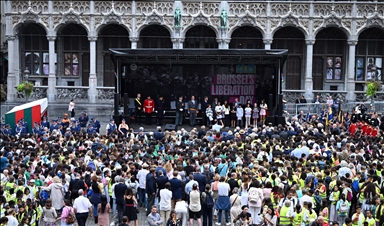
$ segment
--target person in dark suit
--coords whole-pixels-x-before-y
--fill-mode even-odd
[[[135,99],[134,103],[135,107],[135,114],[136,120],[140,125],[141,123],[141,117],[143,109],[142,107],[142,103],[140,99],[142,94],[138,93],[136,98]]]
[[[199,188],[200,191],[204,191],[205,190],[206,182],[207,184],[207,179],[205,175],[201,173],[201,169],[199,167],[196,169],[196,173],[194,175],[194,180],[198,182]]]
[[[146,191],[148,198],[148,207],[154,205],[156,192],[156,181],[155,177],[156,169],[152,168],[151,170],[150,168],[150,174],[149,172],[146,176]],[[147,208],[146,216],[147,214],[148,216],[151,212],[151,209],[149,208]]]
[[[114,192],[115,192],[116,202],[116,207],[118,214],[118,223],[121,224],[123,215],[124,213],[124,209],[125,205],[124,196],[127,189],[127,185],[125,184],[125,180],[123,177],[117,176],[118,177],[116,181],[119,181],[119,183],[115,185]]]
[[[176,126],[181,126],[183,122],[183,116],[185,105],[183,101],[183,97],[181,95],[178,100],[177,102],[176,100],[176,118],[175,122]]]
[[[178,174],[179,173],[175,170],[173,173],[173,178],[169,180],[169,181],[171,185],[172,196],[171,205],[172,206],[171,209],[174,209],[176,202],[181,200],[182,198],[182,181],[177,178]]]
[[[165,184],[169,181],[167,176],[164,176],[164,174],[162,170],[156,170],[157,177],[156,180],[157,185],[158,189],[160,192],[160,190],[165,188]],[[160,203],[160,193],[159,191],[158,194],[159,201]]]
[[[162,140],[164,137],[164,132],[163,134],[162,130],[160,126],[158,126],[156,131],[154,133],[154,138],[157,140]]]
[[[162,95],[160,95],[158,100],[157,100],[155,104],[155,108],[157,120],[157,125],[161,126],[163,122],[165,110],[165,102]]]
[[[196,101],[194,96],[191,96],[191,100],[188,103],[188,112],[190,116],[190,124],[191,126],[195,126],[196,115],[198,114],[198,105],[197,101]]]
[[[74,200],[79,197],[78,191],[81,189],[85,190],[84,181],[80,179],[80,174],[76,173],[76,175],[75,179],[70,181],[69,187],[68,189],[70,192],[70,196],[72,200]]]
[[[208,98],[209,97],[205,96],[203,101],[201,103],[202,120],[202,125],[207,125],[207,120],[206,111],[208,104]]]
[[[232,194],[233,189],[236,187],[239,189],[240,189],[240,186],[237,180],[236,179],[237,175],[236,173],[232,173],[231,175],[231,179],[228,180],[228,183],[230,187],[229,196],[233,195]]]

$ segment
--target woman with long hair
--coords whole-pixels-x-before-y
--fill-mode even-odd
[[[101,203],[102,190],[102,184],[98,182],[98,177],[95,175],[91,177],[92,182],[91,187],[93,192],[91,197],[90,201],[93,205],[93,212],[94,220],[95,224],[98,224],[98,204]]]
[[[223,104],[224,112],[224,121],[225,125],[229,125],[230,119],[230,107],[227,100],[225,100]]]
[[[98,204],[98,225],[101,226],[108,226],[109,224],[109,213],[111,212],[111,208],[109,202],[108,204],[107,197],[104,195],[102,195],[101,198],[101,203]]]
[[[253,117],[253,125],[256,129],[257,128],[259,116],[259,110],[257,104],[257,102],[255,102],[253,108],[252,119]]]
[[[340,197],[339,201],[337,202],[336,209],[337,212],[339,225],[342,225],[345,221],[345,220],[348,216],[351,205],[346,199],[345,194],[341,194]]]
[[[267,210],[267,212],[264,216],[264,222],[266,226],[276,226],[277,224],[277,217],[275,213],[275,211],[272,206],[269,206]]]
[[[175,211],[171,211],[169,219],[167,221],[166,226],[181,226],[181,221],[178,217],[176,212]]]
[[[242,206],[247,205],[248,205],[248,191],[250,183],[250,180],[248,174],[244,173],[243,176],[243,180],[241,184],[241,202]]]
[[[244,110],[245,116],[245,126],[246,130],[250,125],[251,127],[251,121],[250,121],[252,114],[252,109],[250,104],[247,104]]]
[[[48,199],[46,202],[44,207],[43,208],[43,216],[44,226],[54,226],[56,225],[56,221],[57,215],[55,208],[52,208],[52,199]]]
[[[362,205],[362,209],[365,216],[365,214],[366,210],[370,210],[372,206],[374,203],[374,197],[377,195],[376,190],[376,185],[373,183],[367,183],[366,186],[361,189],[360,200],[363,199]],[[361,197],[362,196],[363,194],[363,197]]]
[[[67,224],[66,220],[70,213],[73,213],[74,215],[74,211],[73,207],[70,206],[70,201],[69,199],[65,199],[63,203],[63,207],[61,215],[62,216],[58,219],[61,219],[61,226],[71,226],[74,224]]]
[[[238,194],[238,189],[236,186],[232,191],[233,194],[230,197],[231,207],[230,211],[230,215],[231,219],[235,219],[242,211],[241,206],[243,206],[242,203],[242,201],[239,195]],[[232,221],[232,226],[234,226],[234,224]]]
[[[135,222],[135,226],[138,226],[137,207],[138,203],[135,197],[131,188],[128,188],[125,193],[124,198],[126,204],[125,209],[124,216],[127,216],[129,220],[130,221],[128,222],[133,221]]]
[[[264,99],[263,99],[260,104],[260,121],[264,124],[266,116],[266,112],[268,109],[268,108],[267,104],[266,104]]]

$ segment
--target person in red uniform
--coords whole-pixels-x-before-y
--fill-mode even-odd
[[[147,98],[144,102],[144,104],[143,106],[146,117],[146,123],[147,125],[151,125],[152,119],[152,114],[154,110],[155,106],[154,100],[152,99],[151,98],[149,94]]]

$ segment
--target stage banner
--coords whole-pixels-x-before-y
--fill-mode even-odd
[[[211,96],[229,96],[228,101],[233,103],[236,97],[242,103],[246,103],[247,100],[250,100],[252,104],[256,101],[255,97],[256,89],[256,78],[255,74],[218,74],[213,76],[213,82],[211,86]]]

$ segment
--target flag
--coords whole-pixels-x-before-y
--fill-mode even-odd
[[[332,108],[329,108],[328,115],[328,120],[332,120],[333,119],[333,115]]]
[[[343,112],[344,111],[340,110],[339,109],[338,120],[342,125],[344,122],[344,117]]]

